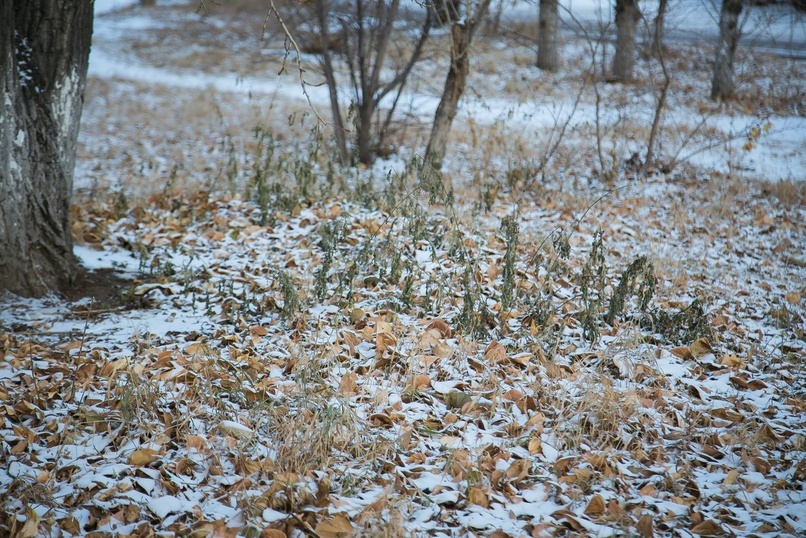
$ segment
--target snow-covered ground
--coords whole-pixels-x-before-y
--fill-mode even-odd
[[[76,253],[88,269],[110,268],[134,280],[110,303],[0,297],[0,491],[5,508],[0,534],[59,536],[101,535],[392,536],[801,536],[806,534],[806,320],[805,121],[784,106],[718,108],[692,96],[704,93],[704,78],[686,70],[669,102],[669,121],[683,133],[706,116],[709,130],[695,157],[671,171],[633,178],[623,161],[641,148],[655,97],[650,89],[602,85],[597,88],[613,107],[599,111],[612,177],[596,163],[595,110],[588,89],[574,109],[578,75],[545,75],[531,67],[532,50],[503,46],[477,51],[470,90],[456,126],[446,173],[457,188],[454,204],[430,204],[404,169],[411,146],[367,169],[328,168],[327,149],[310,140],[310,111],[293,73],[279,78],[270,59],[281,50],[238,35],[231,19],[197,15],[192,5],[143,9],[134,2],[96,1],[96,26],[77,172]],[[425,126],[435,103],[436,62],[404,97]],[[274,137],[268,200],[257,193],[257,125]],[[568,135],[542,179],[531,176],[557,118],[569,118]],[[603,320],[632,261],[643,259],[623,308],[608,324]],[[803,83],[780,72],[781,60],[766,59],[771,85],[787,80],[795,90],[776,93],[789,100]],[[642,310],[638,296],[651,275],[657,278],[651,302]],[[326,104],[323,88],[310,88],[313,105]],[[679,143],[667,133],[664,157]],[[219,34],[231,49],[209,44]]]

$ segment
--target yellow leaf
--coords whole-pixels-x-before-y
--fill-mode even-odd
[[[531,437],[528,443],[528,449],[530,454],[534,455],[540,453],[542,448],[542,444],[541,440],[537,437]]]
[[[318,536],[322,538],[346,538],[352,536],[354,532],[353,526],[348,518],[341,514],[337,514],[332,518],[321,522],[316,526],[315,531]]]

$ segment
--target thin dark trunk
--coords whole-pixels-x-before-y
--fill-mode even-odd
[[[664,83],[660,93],[656,107],[647,147],[647,151],[642,168],[641,172],[645,174],[652,165],[654,160],[655,147],[657,142],[662,116],[664,111],[671,82],[671,78],[667,69],[662,48],[663,18],[666,6],[666,0],[660,0],[659,10],[658,15],[655,20],[653,47],[657,52],[664,79]]]
[[[640,18],[640,11],[636,0],[616,0],[615,9],[616,37],[616,43],[612,71],[612,80],[618,82],[627,82],[632,81],[635,62],[636,34],[637,24]]]
[[[734,61],[735,53],[741,34],[739,19],[742,9],[742,0],[723,0],[720,18],[720,35],[716,53],[712,83],[711,99],[715,101],[722,101],[732,96],[734,91]]]
[[[425,165],[439,171],[446,152],[448,136],[454,119],[457,113],[459,101],[464,91],[469,70],[469,59],[468,52],[469,44],[467,26],[462,24],[454,24],[451,28],[451,62],[441,99],[437,109],[429,142],[425,154]]]
[[[482,0],[476,7],[475,16],[466,15],[467,20],[465,24],[454,23],[451,28],[451,60],[443,92],[435,116],[431,133],[424,157],[424,165],[429,172],[440,172],[447,147],[447,143],[452,124],[458,110],[458,104],[465,88],[470,66],[469,61],[469,50],[475,33],[480,25],[486,18],[491,0]]]
[[[0,69],[2,95],[0,125],[0,288],[24,295],[41,295],[51,290],[67,288],[72,282],[77,264],[72,252],[70,205],[77,142],[92,32],[93,3],[82,0],[3,0],[0,6]]]
[[[654,25],[651,48],[650,51],[652,57],[660,57],[663,51],[662,47],[663,45],[663,39],[665,24],[665,18],[667,7],[667,0],[660,0],[657,14],[654,21]]]
[[[369,164],[373,161],[372,132],[372,126],[373,114],[375,107],[370,103],[361,103],[358,108],[357,125],[357,144],[358,162],[365,164]]]
[[[551,71],[556,71],[560,66],[560,61],[558,48],[559,42],[558,38],[559,16],[559,0],[540,0],[539,9],[539,22],[538,45],[537,67],[544,70]]]
[[[322,67],[329,92],[329,96],[334,132],[336,143],[342,162],[346,163],[349,159],[346,138],[346,130],[342,116],[338,96],[338,90],[332,60],[332,54],[330,48],[330,39],[328,25],[329,2],[325,0],[319,0],[316,7],[318,20],[322,35]]]

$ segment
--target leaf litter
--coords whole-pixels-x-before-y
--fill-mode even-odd
[[[564,194],[562,185],[545,184],[546,199],[536,204],[494,202],[488,211],[413,203],[404,209],[333,198],[299,204],[268,219],[258,204],[202,192],[157,197],[123,215],[103,201],[84,209],[77,218],[77,235],[88,244],[76,250],[87,265],[119,267],[138,278],[119,298],[120,307],[3,297],[0,312],[0,456],[0,495],[4,500],[3,532],[15,536],[121,535],[349,536],[353,535],[490,536],[613,535],[801,535],[806,532],[806,444],[804,425],[804,269],[795,245],[806,244],[804,209],[775,206],[756,184],[732,199],[728,218],[703,188],[708,176],[671,180],[658,176],[623,186],[590,209],[576,211],[551,200]],[[517,215],[518,228],[503,225],[509,215]]]

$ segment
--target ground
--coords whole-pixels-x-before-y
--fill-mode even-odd
[[[276,78],[284,56],[279,33],[259,39],[263,20],[244,3],[196,14],[196,4],[162,2],[98,14],[82,128],[74,211],[75,251],[90,272],[73,295],[32,301],[8,295],[0,298],[0,490],[5,510],[0,529],[8,535],[381,536],[719,535],[792,536],[806,534],[806,431],[804,427],[806,257],[804,70],[802,63],[743,48],[737,99],[720,106],[707,101],[709,48],[682,44],[666,53],[675,76],[656,162],[640,171],[661,78],[654,61],[641,60],[636,85],[607,85],[589,77],[586,40],[568,38],[565,69],[554,76],[536,71],[525,25],[502,21],[501,38],[486,34],[474,53],[472,82],[454,132],[442,183],[423,185],[412,162],[422,148],[445,68],[437,34],[431,54],[401,100],[409,116],[398,124],[390,157],[360,169],[333,164],[328,126],[318,125],[312,108],[327,114],[323,88],[310,87],[311,103],[301,96],[294,69]]]

